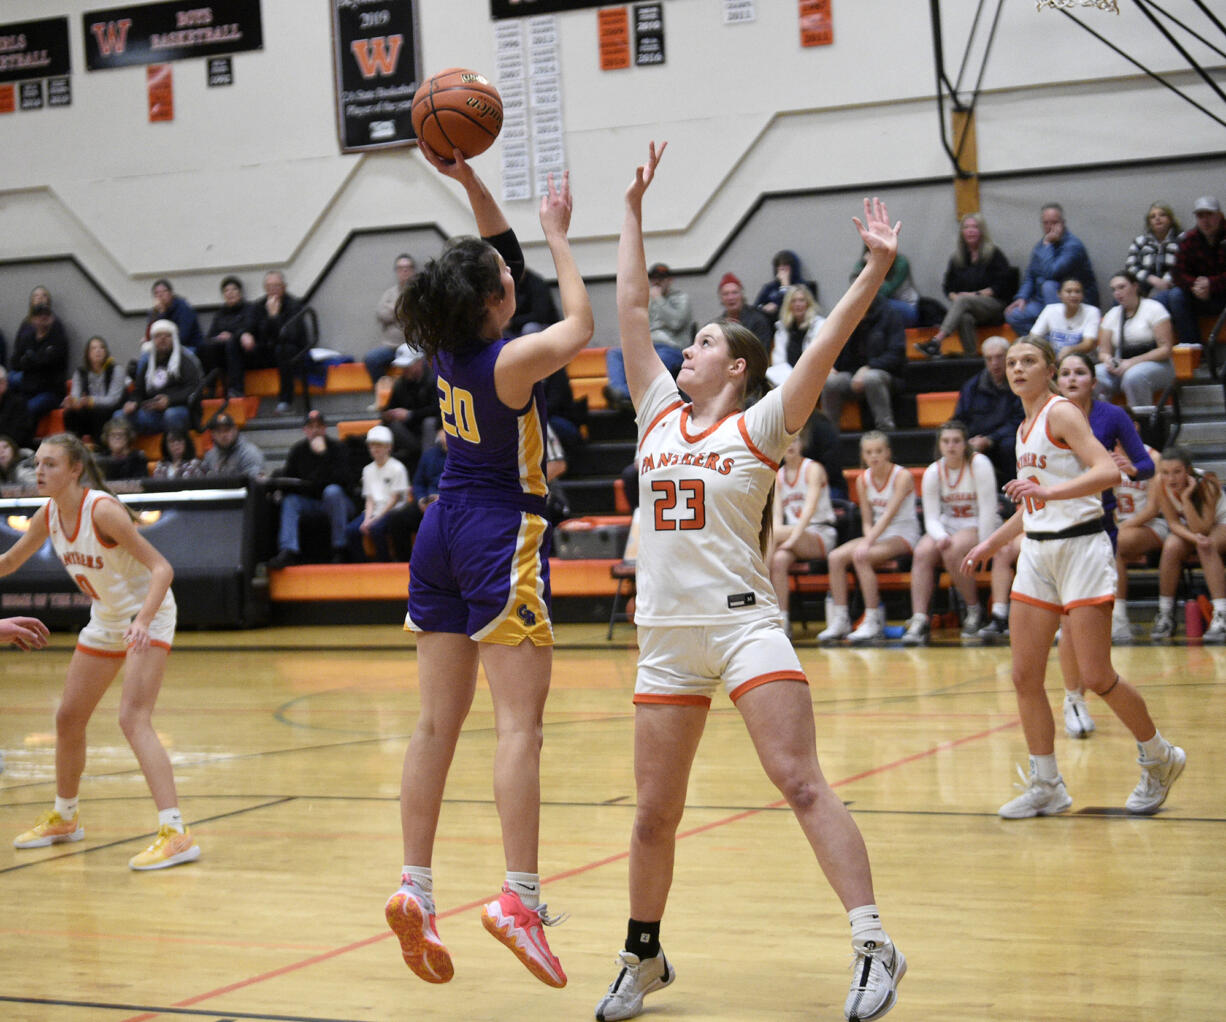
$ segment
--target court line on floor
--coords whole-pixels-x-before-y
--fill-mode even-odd
[[[364,948],[391,938],[393,933],[386,931],[381,933],[244,980],[177,1002],[173,1008],[187,1008],[237,990],[243,989]],[[969,735],[939,743],[927,749],[852,775],[831,783],[831,788],[838,788],[912,763],[1019,726],[1021,721],[1015,720]],[[678,841],[714,830],[785,805],[787,801],[781,799],[763,806],[737,812],[712,822],[688,829],[677,834]],[[589,872],[628,858],[628,850],[543,878],[542,884],[550,884]],[[486,903],[484,899],[453,907],[436,915],[441,920],[470,911]],[[130,1017],[123,1022],[146,1022],[157,1017],[158,1012]]]

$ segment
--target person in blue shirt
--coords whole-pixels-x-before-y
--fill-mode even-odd
[[[1005,319],[1019,337],[1027,335],[1044,307],[1060,301],[1059,292],[1062,282],[1070,278],[1078,279],[1083,285],[1085,303],[1099,305],[1099,293],[1088,253],[1082,241],[1067,230],[1062,207],[1054,202],[1042,207],[1040,217],[1043,235],[1032,251],[1029,263],[1018,294],[1005,310]]]

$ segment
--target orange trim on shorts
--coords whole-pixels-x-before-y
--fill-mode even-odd
[[[150,639],[150,647],[156,647],[165,649],[169,652],[172,648],[171,643]]]
[[[646,441],[647,437],[665,416],[683,405],[682,401],[679,399],[660,412],[643,431],[643,437],[637,448],[641,450],[643,445]]]
[[[1011,599],[1058,614],[1064,613],[1062,605],[1046,602],[1027,595],[1018,593],[1014,590],[1010,594]]]
[[[807,679],[803,672],[791,670],[786,670],[768,673],[749,680],[743,683],[730,693],[730,699],[734,704],[745,694],[753,689],[762,685],[778,681],[787,681],[798,682],[807,685]]]
[[[100,650],[78,643],[74,649],[86,655],[109,659],[116,658],[120,659],[125,658],[127,654],[126,650],[122,651]]]
[[[1107,595],[1077,600],[1065,605],[1063,609],[1065,613],[1071,609],[1083,606],[1087,606],[1098,605],[1106,603],[1114,603],[1115,596],[1112,593]]]
[[[635,693],[632,702],[637,705],[665,705],[709,707],[711,702],[710,697],[694,695],[666,695],[646,693],[641,694]]]
[[[749,436],[745,424],[743,414],[736,424],[744,442],[751,453],[759,460],[777,472],[780,463],[775,462],[770,459],[754,445]]]

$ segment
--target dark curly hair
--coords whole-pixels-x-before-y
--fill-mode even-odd
[[[409,346],[423,352],[431,362],[439,350],[462,351],[478,340],[487,312],[487,299],[502,296],[501,265],[497,251],[485,241],[476,237],[466,236],[452,240],[437,259],[430,260],[410,281],[397,301],[396,314]]]

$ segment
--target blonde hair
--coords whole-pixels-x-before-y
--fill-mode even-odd
[[[74,434],[65,432],[51,435],[44,438],[40,444],[57,446],[64,450],[70,463],[81,466],[82,471],[77,480],[90,488],[100,490],[119,500],[118,497],[105,481],[95,459],[87,446]],[[137,518],[136,514],[125,504],[120,501],[121,506],[134,522]]]
[[[1040,351],[1049,369],[1054,371],[1057,366],[1057,359],[1054,347],[1049,340],[1041,336],[1033,334],[1027,334],[1013,341],[1008,350],[1020,344],[1028,344]],[[1048,377],[1048,388],[1051,393],[1058,393],[1058,388],[1055,382],[1054,372]]]
[[[820,312],[820,308],[814,295],[804,284],[796,284],[787,289],[780,302],[780,308],[779,319],[784,328],[790,330],[794,324],[807,329]],[[792,300],[798,295],[803,296],[808,304],[801,321],[797,323],[791,309]]]
[[[888,437],[885,432],[878,430],[870,430],[863,433],[860,438],[861,466],[867,467],[864,460],[863,452],[865,444],[871,442],[879,442],[883,443],[886,449],[888,457],[892,458],[892,448]]]

